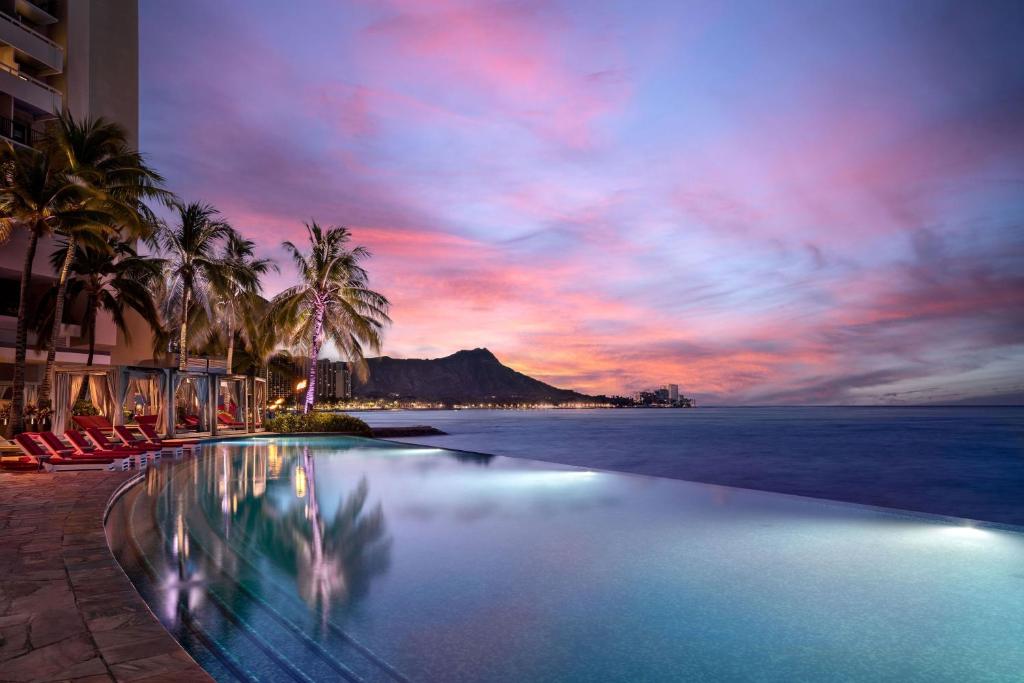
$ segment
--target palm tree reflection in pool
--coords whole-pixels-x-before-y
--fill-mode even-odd
[[[345,607],[367,593],[372,579],[386,571],[390,562],[391,539],[387,536],[385,519],[380,502],[371,508],[367,506],[369,487],[365,476],[340,502],[332,518],[324,516],[317,493],[316,461],[307,446],[297,457],[290,485],[299,501],[283,510],[278,496],[249,495],[239,502],[234,518],[236,530],[245,529],[241,542],[248,556],[262,555],[286,575],[294,576],[298,593],[302,600],[326,622],[333,607]],[[268,457],[254,459],[264,467],[268,466]],[[255,456],[254,447],[246,449],[246,458]],[[255,471],[257,467],[243,466],[243,470]]]

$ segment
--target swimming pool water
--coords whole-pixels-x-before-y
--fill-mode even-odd
[[[1024,535],[1013,530],[790,496],[642,476],[602,472],[514,458],[490,457],[341,437],[230,441],[208,446],[202,457],[157,467],[115,504],[107,525],[114,552],[158,617],[217,680],[517,681],[1021,681],[1024,661]]]

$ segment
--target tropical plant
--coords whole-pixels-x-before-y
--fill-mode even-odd
[[[128,145],[126,131],[119,125],[101,118],[77,120],[65,109],[51,124],[42,146],[55,164],[63,164],[66,173],[91,189],[89,201],[99,220],[76,224],[67,223],[57,229],[65,235],[64,260],[54,268],[59,274],[54,310],[54,318],[61,322],[72,263],[82,243],[91,243],[97,252],[106,246],[110,236],[117,234],[149,239],[157,224],[157,219],[145,201],[158,200],[169,205],[174,196],[160,187],[164,179],[146,164],[142,156]],[[49,404],[50,383],[60,325],[54,325],[49,336],[46,365],[39,393],[40,404]]]
[[[284,290],[272,301],[273,319],[293,346],[308,346],[310,367],[303,412],[309,413],[315,399],[317,363],[322,343],[332,341],[339,351],[353,361],[359,375],[365,377],[364,346],[379,352],[383,327],[391,321],[388,316],[389,302],[384,296],[368,288],[368,274],[360,263],[371,255],[363,246],[350,247],[351,234],[346,227],[332,226],[324,230],[314,221],[305,225],[309,244],[309,254],[305,253],[290,241],[282,243],[298,269],[300,284]]]
[[[308,413],[283,413],[267,420],[265,424],[267,431],[282,433],[348,433],[367,437],[372,436],[372,431],[366,422],[356,417],[345,414],[314,412]]]
[[[223,325],[227,348],[226,353],[227,373],[233,374],[236,332],[248,348],[259,335],[263,317],[258,314],[261,289],[260,277],[271,270],[278,270],[272,259],[255,258],[255,243],[231,231],[226,238],[220,259],[231,266],[224,277],[215,282],[213,308],[215,312],[215,320]]]
[[[128,311],[134,311],[153,328],[159,328],[161,321],[152,296],[153,286],[159,278],[163,264],[162,260],[138,255],[130,244],[114,237],[101,249],[79,244],[69,270],[66,286],[66,300],[71,303],[83,302],[82,335],[87,339],[88,347],[87,365],[93,365],[96,340],[96,325],[98,313],[102,311],[108,314],[126,341],[130,343],[131,337],[126,315]],[[45,296],[38,307],[40,313],[36,326],[41,339],[48,338],[56,318],[54,302],[58,295],[56,285]],[[66,247],[62,246],[51,255],[51,263],[55,269],[65,262]]]
[[[39,240],[58,231],[101,221],[105,217],[88,205],[93,194],[90,188],[77,181],[49,156],[32,149],[16,148],[7,140],[0,148],[0,242],[5,242],[16,230],[27,232],[28,239],[20,285],[12,390],[11,417],[7,425],[8,438],[22,430],[24,415],[24,385],[26,368],[29,294],[35,256]]]
[[[178,332],[179,369],[184,370],[187,366],[189,320],[195,306],[205,312],[208,318],[212,318],[209,293],[213,290],[222,291],[228,289],[227,281],[231,275],[240,276],[219,254],[221,247],[234,231],[220,216],[219,212],[208,203],[177,204],[178,220],[174,227],[163,226],[159,232],[157,240],[165,260],[164,265],[165,292],[163,312],[166,321],[176,321]]]

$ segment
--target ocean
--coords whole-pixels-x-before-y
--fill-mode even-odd
[[[405,438],[400,441],[492,454],[549,461],[603,470],[634,473],[791,494],[1024,526],[1024,407],[704,407],[693,409],[384,411],[353,412],[373,426],[431,425],[449,433],[445,436]]]

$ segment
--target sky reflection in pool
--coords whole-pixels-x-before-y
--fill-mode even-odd
[[[155,469],[113,509],[109,527],[117,556],[161,618],[216,678],[310,676],[314,681],[355,675],[366,680],[508,681],[691,680],[1020,681],[1024,658],[1024,537],[1019,533],[841,504],[663,479],[591,471],[526,460],[470,455],[342,438],[230,441],[209,448],[203,458]]]

